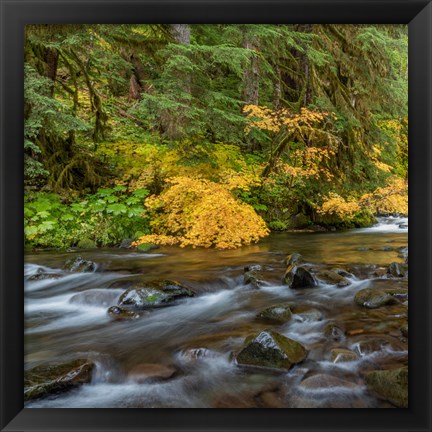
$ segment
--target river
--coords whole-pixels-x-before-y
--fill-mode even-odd
[[[368,392],[363,375],[371,370],[392,368],[407,365],[408,341],[401,336],[400,327],[407,319],[407,301],[375,309],[366,309],[354,304],[355,292],[368,287],[407,287],[407,278],[388,278],[384,271],[391,262],[404,262],[401,253],[408,243],[408,236],[407,219],[385,218],[374,227],[337,232],[309,233],[273,233],[257,244],[228,251],[171,247],[162,247],[149,253],[140,253],[122,249],[102,249],[66,252],[33,252],[25,255],[25,365],[27,369],[52,361],[88,356],[96,365],[91,382],[70,391],[26,402],[27,408],[95,408],[128,407],[149,408],[310,407],[381,408],[394,406]],[[277,303],[288,303],[295,312],[288,323],[270,326],[278,332],[302,344],[308,351],[307,359],[287,371],[280,372],[240,367],[232,356],[243,346],[245,336],[270,327],[255,318],[260,310]],[[181,300],[173,306],[156,309],[133,321],[113,321],[107,314],[108,307],[116,304],[122,292],[122,279],[132,274],[141,274],[150,279],[172,279],[190,286],[197,295]],[[282,283],[286,255],[299,252],[306,262],[320,268],[342,268],[351,273],[349,286],[342,288],[320,282],[318,288],[292,290]],[[78,255],[98,263],[97,271],[90,273],[69,273],[61,270],[66,260]],[[143,382],[136,373],[142,365],[161,364],[173,375],[164,380]],[[243,283],[244,266],[254,264],[264,266],[264,284],[259,289]],[[357,354],[357,359],[349,362],[333,362],[330,357],[331,348],[347,348]],[[61,274],[61,278],[32,281],[27,279],[41,270]],[[321,381],[309,386],[301,385],[305,378],[320,376]],[[342,330],[339,334],[328,333],[333,325]],[[334,383],[324,386],[321,382],[332,379]],[[117,288],[109,288],[114,281]]]

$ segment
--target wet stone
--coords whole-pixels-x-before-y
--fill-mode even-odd
[[[167,380],[175,376],[178,371],[174,366],[158,364],[143,364],[137,365],[130,370],[128,377],[135,382],[141,383],[145,383],[161,381]]]
[[[405,264],[394,262],[389,265],[387,272],[387,274],[392,276],[395,277],[405,277],[408,273],[408,268],[406,264]]]
[[[107,310],[107,314],[108,314],[110,318],[116,321],[133,320],[137,319],[141,317],[141,314],[140,314],[135,311],[133,311],[121,308],[117,306],[112,306]]]
[[[156,281],[140,282],[140,281],[133,283],[131,287],[124,292],[120,297],[118,302],[118,306],[127,308],[144,309],[167,306],[174,303],[176,300],[187,297],[192,297],[194,294],[192,290],[181,284],[175,281],[165,280],[158,280]]]
[[[351,282],[343,276],[333,271],[327,270],[323,270],[319,272],[318,272],[316,276],[318,279],[328,284],[335,285],[336,285],[341,288],[347,286],[351,284]]]
[[[79,359],[63,363],[55,363],[39,366],[29,370],[25,371],[24,378],[24,398],[26,401],[35,399],[54,394],[60,393],[71,389],[82,384],[91,382],[92,373],[95,367],[94,363],[86,359]]]
[[[378,370],[369,372],[366,376],[366,382],[369,389],[383,399],[401,408],[408,408],[408,367],[403,367],[403,368],[391,370]]]
[[[59,279],[64,276],[64,275],[56,273],[39,273],[29,276],[27,280],[30,281],[50,280],[55,280]]]
[[[289,306],[285,304],[277,304],[272,306],[265,309],[257,314],[257,319],[266,322],[276,324],[283,324],[291,320],[292,315],[291,310]]]
[[[299,363],[305,359],[307,355],[306,349],[299,343],[276,332],[269,330],[264,331],[246,338],[244,348],[236,355],[236,362],[240,365],[263,367],[277,369],[288,369],[295,364]]]
[[[66,261],[64,266],[64,270],[71,272],[93,272],[97,269],[97,264],[92,261],[87,260],[83,259],[80,255],[78,257],[70,259]]]
[[[291,264],[287,269],[284,278],[285,283],[292,289],[311,288],[316,287],[316,282],[314,278],[310,272],[303,267],[299,267],[295,264]]]
[[[333,363],[348,362],[357,360],[359,358],[357,354],[357,353],[354,352],[348,349],[342,348],[335,348],[331,350],[330,355],[331,360]]]
[[[355,303],[360,306],[371,309],[378,308],[383,306],[397,303],[396,299],[391,295],[382,290],[367,288],[361,290],[357,292],[354,298]]]

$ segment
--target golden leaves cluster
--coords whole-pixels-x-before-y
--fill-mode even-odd
[[[360,205],[354,200],[347,200],[341,196],[334,192],[330,192],[326,197],[323,202],[316,210],[318,214],[325,216],[336,216],[340,218],[348,218],[352,216],[357,212],[361,210]]]
[[[213,182],[203,178],[192,178],[184,176],[180,176],[169,179],[170,186],[161,195],[149,197],[146,202],[146,206],[153,215],[152,225],[155,235],[141,237],[136,243],[174,244],[169,242],[177,241],[181,247],[190,246],[209,247],[214,246],[220,249],[231,249],[257,241],[269,233],[264,221],[251,206],[236,199],[225,185]]]
[[[397,213],[407,215],[408,213],[408,185],[405,180],[397,176],[391,176],[384,187],[379,187],[372,193],[363,195],[361,198],[360,203],[363,207],[369,208],[374,214],[390,214]]]

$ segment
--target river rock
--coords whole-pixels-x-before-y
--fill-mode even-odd
[[[245,347],[236,355],[236,360],[239,365],[255,366],[279,369],[288,369],[293,365],[302,361],[306,358],[307,352],[305,348],[299,343],[280,334],[270,330],[265,330],[258,333],[245,339]]]
[[[157,281],[142,282],[138,282],[134,284],[121,295],[118,302],[118,306],[130,307],[138,309],[143,309],[167,306],[181,298],[194,296],[194,292],[178,282],[167,280],[155,280]]]
[[[407,271],[408,269],[406,265],[400,263],[394,262],[390,264],[386,273],[394,277],[404,277],[407,275]]]
[[[129,378],[136,382],[141,383],[147,383],[152,382],[163,381],[172,378],[178,371],[174,366],[158,364],[150,364],[141,364],[133,367],[129,373]]]
[[[277,324],[283,324],[287,322],[291,319],[292,315],[291,310],[289,306],[285,304],[277,304],[272,306],[265,309],[257,314],[257,319],[270,323]]]
[[[323,317],[323,316],[322,312],[315,308],[312,308],[308,306],[295,306],[291,308],[292,313],[295,313],[295,317],[294,318],[298,321],[303,322],[307,322],[322,321]]]
[[[345,334],[344,330],[340,328],[337,324],[330,322],[324,327],[324,335],[328,338],[334,341],[339,341],[343,339],[345,335]]]
[[[330,354],[331,360],[333,363],[346,362],[354,361],[358,359],[358,354],[348,349],[342,348],[335,348],[331,350]]]
[[[260,279],[260,273],[262,270],[262,266],[258,265],[249,265],[244,268],[244,270],[243,283],[246,285],[250,284],[257,288],[261,286],[262,282]]]
[[[347,279],[339,274],[333,271],[329,270],[323,270],[319,272],[318,272],[316,276],[320,280],[328,284],[336,285],[339,287],[345,287],[351,284],[351,282]]]
[[[361,306],[371,309],[382,307],[382,306],[396,303],[397,302],[393,296],[381,290],[375,289],[367,288],[361,290],[357,292],[354,298],[355,303]]]
[[[64,270],[71,272],[93,272],[97,269],[97,264],[92,261],[86,260],[85,260],[80,256],[79,256],[75,258],[72,258],[66,261],[64,266]]]
[[[49,280],[55,280],[60,278],[64,276],[63,275],[58,273],[47,273],[39,272],[36,274],[32,275],[28,277],[28,281],[32,281]]]
[[[159,247],[159,246],[149,243],[142,243],[137,246],[137,251],[139,252],[146,253],[152,250],[160,248]]]
[[[402,408],[408,408],[408,367],[403,367],[403,368],[391,370],[378,370],[369,372],[365,377],[368,388],[378,395],[381,398],[390,402],[396,406]]]
[[[352,277],[353,275],[344,269],[342,268],[333,268],[331,270],[339,275],[344,277],[344,278],[348,277]]]
[[[87,238],[83,238],[78,242],[77,247],[81,249],[92,249],[97,248],[96,242],[92,240]]]
[[[119,247],[121,249],[126,249],[130,248],[133,241],[133,239],[129,238],[125,238],[120,242]]]
[[[117,306],[111,306],[107,311],[107,313],[111,319],[118,321],[130,320],[134,320],[140,318],[141,315],[135,311],[133,311],[121,308]]]
[[[334,387],[351,388],[356,388],[357,384],[326,374],[317,374],[309,377],[305,379],[301,382],[299,387],[302,389],[314,390],[334,388]]]
[[[303,380],[297,388],[292,391],[289,402],[291,408],[369,408],[369,401],[365,400],[364,396],[355,394],[356,390],[359,386],[352,382],[326,374],[318,374],[307,377]]]
[[[296,263],[289,265],[285,273],[284,278],[285,283],[292,289],[307,288],[311,288],[316,287],[316,282],[314,278],[310,272],[303,267],[298,267]]]
[[[64,363],[58,363],[40,366],[36,367],[25,372],[24,383],[24,400],[30,400],[35,399],[52,394],[63,392],[77,386],[91,381],[92,373],[95,367],[94,363],[86,359],[78,359]]]

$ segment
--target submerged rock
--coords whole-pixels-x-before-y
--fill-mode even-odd
[[[305,348],[299,343],[280,334],[270,330],[265,330],[246,339],[244,348],[236,355],[236,360],[239,365],[243,365],[263,367],[279,369],[288,369],[293,365],[302,361],[306,358],[307,352]]]
[[[79,256],[75,258],[72,258],[66,261],[64,266],[64,270],[71,272],[93,272],[97,269],[97,264],[92,261],[86,260],[85,260],[80,256]]]
[[[408,269],[407,265],[395,262],[394,262],[390,264],[386,273],[394,277],[404,277],[408,274]]]
[[[369,372],[365,377],[368,388],[378,395],[381,398],[390,402],[396,406],[402,408],[408,408],[408,367],[403,367],[403,368],[391,370],[381,370]]]
[[[354,298],[356,304],[371,309],[382,307],[382,306],[397,303],[397,300],[391,295],[382,290],[367,288],[361,290],[357,292]]]
[[[24,398],[26,401],[66,391],[76,386],[90,382],[93,370],[95,366],[94,363],[86,359],[78,359],[65,363],[60,363],[52,364],[36,367],[25,372],[24,383]]]
[[[135,283],[120,296],[118,303],[119,306],[131,307],[138,309],[143,309],[167,306],[181,298],[194,296],[194,292],[188,288],[177,282],[168,280],[157,280],[155,281],[143,282],[139,281]]]
[[[351,284],[351,282],[343,276],[339,274],[334,271],[328,270],[323,270],[317,273],[317,278],[322,281],[328,284],[336,285],[339,287],[343,287],[347,286]]]
[[[326,374],[317,374],[309,377],[305,379],[301,382],[299,386],[301,389],[316,390],[320,389],[339,388],[356,388],[357,384]]]
[[[129,373],[129,378],[134,381],[140,383],[147,383],[152,382],[163,381],[171,378],[179,371],[173,366],[158,364],[150,364],[141,364],[134,367]]]
[[[257,319],[267,322],[277,324],[282,324],[287,322],[291,319],[292,315],[291,310],[289,306],[284,304],[277,304],[272,306],[265,309],[257,314]]]
[[[358,354],[348,349],[342,348],[333,348],[330,353],[331,361],[334,363],[345,362],[354,361],[358,359]]]
[[[334,268],[330,271],[337,273],[339,275],[344,277],[344,278],[348,277],[352,277],[353,275],[347,271],[341,268]]]
[[[140,314],[134,311],[129,310],[121,308],[117,306],[111,306],[107,311],[108,315],[114,320],[119,321],[128,320],[132,320],[140,318],[141,316]]]
[[[324,318],[322,312],[315,308],[312,308],[308,306],[296,306],[290,309],[292,310],[292,311],[295,315],[295,319],[301,322],[309,322],[320,321]]]
[[[292,289],[307,288],[312,288],[317,286],[316,282],[314,278],[310,272],[303,267],[299,267],[295,264],[291,264],[287,269],[285,273],[284,280],[287,285]]]

